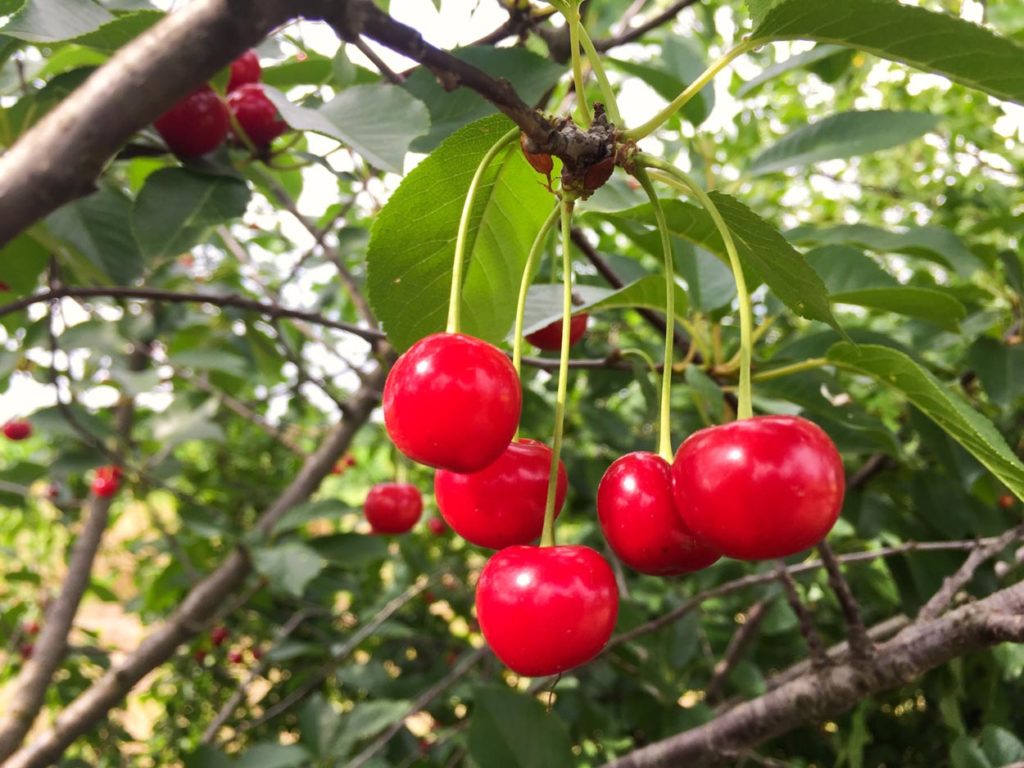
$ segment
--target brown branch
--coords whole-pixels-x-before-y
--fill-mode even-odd
[[[0,317],[18,311],[35,304],[62,298],[92,298],[133,299],[174,303],[202,303],[220,307],[232,307],[258,313],[271,318],[287,318],[303,320],[318,325],[350,333],[374,344],[384,339],[385,335],[381,331],[327,318],[317,313],[283,307],[230,294],[215,294],[187,293],[153,289],[122,287],[99,287],[95,288],[62,286],[0,306]]]
[[[7,243],[28,226],[64,204],[93,191],[95,181],[109,161],[127,140],[194,88],[209,79],[247,49],[255,45],[275,27],[302,9],[289,0],[194,0],[125,46],[16,142],[0,160],[0,246]]]
[[[779,561],[777,565],[776,574],[783,587],[788,603],[798,619],[801,634],[804,638],[810,653],[811,667],[819,671],[827,666],[828,662],[823,641],[815,626],[809,611],[797,592],[796,584],[783,561]]]
[[[607,764],[603,768],[666,768],[679,765],[698,766],[712,762],[723,753],[746,750],[800,726],[837,716],[865,698],[882,691],[905,685],[930,670],[964,654],[1006,641],[1019,642],[1024,636],[1024,623],[1019,615],[1024,611],[1024,582],[951,612],[942,618],[917,622],[892,639],[878,646],[876,657],[866,663],[851,661],[804,674],[751,701],[741,704],[703,725],[639,749]]]
[[[715,664],[712,675],[705,689],[705,702],[714,703],[720,698],[729,677],[753,640],[765,617],[772,598],[765,598],[753,604],[750,609],[746,611],[744,621],[734,633],[728,644],[721,660]]]
[[[828,542],[823,540],[817,548],[828,574],[828,581],[839,602],[845,620],[852,656],[856,659],[865,659],[870,657],[874,650],[872,640],[868,637],[859,606],[848,583],[842,573],[834,552]]]
[[[41,768],[56,762],[67,746],[102,720],[144,676],[171,657],[177,647],[201,631],[231,594],[237,590],[251,570],[249,559],[242,550],[234,550],[216,570],[193,588],[169,618],[149,634],[136,649],[114,665],[61,713],[52,728],[42,733],[31,743],[13,755],[3,768]],[[331,471],[339,456],[347,450],[354,436],[366,422],[377,402],[385,371],[380,368],[371,381],[352,396],[350,415],[327,436],[318,450],[308,458],[293,481],[261,516],[257,524],[258,533],[267,535],[286,512],[309,497]]]
[[[405,81],[405,77],[402,75],[393,71],[362,38],[356,37],[353,43],[360,52],[364,54],[371,63],[378,69],[379,73],[394,85],[402,85]]]
[[[938,617],[947,607],[959,591],[967,585],[981,565],[996,555],[1014,541],[1024,536],[1024,524],[1007,531],[987,545],[973,550],[968,556],[958,570],[945,579],[941,587],[928,601],[918,614],[918,620],[926,620]]]
[[[684,9],[700,2],[700,0],[678,0],[664,11],[660,13],[639,25],[619,34],[603,39],[594,41],[595,48],[600,52],[604,52],[612,48],[638,40],[649,32],[671,21]]]

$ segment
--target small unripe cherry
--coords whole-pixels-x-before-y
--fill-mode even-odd
[[[430,532],[436,536],[441,536],[448,530],[448,526],[442,518],[438,517],[432,517],[427,521],[427,525]]]

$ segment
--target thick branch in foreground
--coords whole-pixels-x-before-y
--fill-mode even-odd
[[[249,560],[241,550],[234,550],[217,569],[193,588],[173,614],[146,637],[140,645],[91,686],[59,715],[54,726],[17,753],[5,764],[3,768],[38,768],[55,763],[70,744],[106,717],[109,710],[115,707],[140,680],[170,657],[180,645],[201,631],[226,600],[243,582],[252,569]],[[294,480],[262,515],[257,525],[259,532],[266,536],[286,512],[309,497],[331,471],[337,459],[349,446],[356,433],[366,422],[376,404],[385,373],[380,368],[362,388],[353,395],[349,415],[324,441],[320,448],[309,457]]]
[[[0,160],[0,246],[8,242],[27,227],[64,204],[90,192],[106,164],[129,138],[194,88],[205,81],[295,13],[296,3],[285,0],[193,0],[118,51],[111,59],[29,131]]]
[[[821,671],[804,674],[762,696],[737,706],[704,725],[642,748],[607,764],[603,768],[658,768],[682,765],[693,766],[713,764],[725,754],[746,750],[803,725],[834,717],[846,711],[863,699],[882,691],[905,685],[932,669],[964,654],[1006,641],[1019,642],[1024,640],[1024,623],[1019,616],[1024,610],[1024,582],[953,611],[940,618],[912,624],[891,640],[877,646],[877,655],[871,660],[838,664]]]

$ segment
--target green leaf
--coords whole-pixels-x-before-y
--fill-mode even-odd
[[[324,561],[314,549],[297,542],[289,542],[270,548],[256,548],[251,551],[255,567],[258,572],[267,577],[272,587],[297,597],[301,597],[305,588],[325,567]]]
[[[949,230],[938,226],[912,227],[897,232],[863,224],[853,224],[820,229],[808,226],[795,228],[784,233],[790,242],[822,245],[831,244],[842,244],[853,245],[878,253],[900,253],[925,258],[952,268],[961,277],[968,278],[983,265],[958,236]]]
[[[430,131],[413,143],[412,150],[419,152],[431,152],[456,131],[495,112],[494,106],[465,87],[446,91],[427,68],[419,67],[412,73],[403,86],[407,91],[426,105],[430,114]],[[548,89],[556,83],[565,71],[562,65],[522,48],[496,48],[492,46],[460,48],[452,52],[456,57],[485,71],[493,77],[506,79],[527,104],[536,103]]]
[[[214,225],[226,223],[244,213],[250,197],[248,186],[239,179],[227,176],[204,174],[180,167],[160,169],[148,177],[136,200],[132,216],[132,223],[143,252],[149,257],[164,257],[179,254],[204,239],[207,230]]]
[[[343,569],[358,570],[382,560],[387,554],[387,543],[382,537],[348,533],[342,533],[317,538],[310,541],[308,545],[332,565]]]
[[[528,335],[562,318],[563,303],[562,286],[557,284],[533,284],[528,289],[524,318],[523,334]],[[612,293],[610,289],[586,285],[578,285],[573,288],[574,303],[577,299],[580,303],[574,304],[572,314],[583,312]]]
[[[1009,408],[1024,396],[1024,388],[1020,385],[1024,380],[1024,346],[1004,344],[989,338],[981,338],[971,345],[966,361],[979,377],[990,400],[1003,408]]]
[[[355,511],[352,508],[336,499],[323,499],[317,501],[305,503],[292,508],[278,521],[273,530],[275,535],[297,529],[314,520],[336,520]]]
[[[796,167],[805,167],[818,162],[861,155],[901,145],[934,129],[939,120],[935,115],[917,112],[880,110],[847,112],[829,116],[812,124],[798,128],[761,152],[748,166],[747,171],[750,175],[759,175]]]
[[[347,757],[360,742],[374,736],[407,714],[409,707],[409,701],[379,699],[361,702],[344,717],[342,729],[330,753],[337,757]]]
[[[959,330],[959,322],[967,316],[966,308],[956,299],[947,293],[938,290],[905,286],[867,288],[836,293],[829,296],[832,303],[850,304],[904,315],[928,321],[948,331],[955,332]]]
[[[393,345],[401,351],[420,338],[445,327],[458,222],[470,181],[482,157],[512,125],[502,116],[494,116],[462,129],[435,151],[405,178],[375,220],[368,249],[368,291],[370,300]],[[506,336],[514,320],[516,292],[532,241],[554,203],[514,141],[505,151],[498,154],[479,187],[468,232],[467,247],[468,264],[462,292],[464,332],[498,343]]]
[[[247,748],[244,753],[233,765],[237,768],[298,768],[309,763],[310,757],[308,750],[298,744],[286,745],[275,743],[260,743]]]
[[[788,72],[825,60],[845,51],[841,46],[829,45],[817,45],[812,50],[791,56],[764,69],[760,74],[743,84],[737,91],[737,98],[743,98],[750,94],[762,85]]]
[[[1024,760],[1024,746],[1018,737],[1009,731],[994,725],[987,725],[982,729],[979,739],[982,749],[993,766],[1007,766]]]
[[[29,0],[24,6],[2,29],[4,35],[31,42],[55,42],[75,38],[94,30],[115,19],[110,13],[90,0]]]
[[[747,0],[757,25],[750,38],[761,41],[802,39],[850,46],[941,75],[999,98],[1024,103],[1024,46],[984,28],[950,15],[930,11],[891,0],[860,0],[854,3],[837,3],[832,0],[776,0],[771,5],[765,0]]]
[[[603,298],[589,305],[590,311],[599,311],[626,308],[647,308],[664,312],[666,299],[665,278],[660,275],[651,275],[631,283],[607,295]],[[675,285],[675,307],[677,316],[685,317],[688,312],[688,301],[687,294],[680,286]]]
[[[831,294],[858,290],[866,288],[897,287],[899,282],[861,250],[848,245],[825,245],[804,253],[805,258],[820,276]]]
[[[94,31],[76,38],[78,44],[106,52],[113,52],[135,38],[161,20],[167,14],[157,10],[144,10],[139,12],[122,15],[103,25]]]
[[[128,284],[142,272],[143,260],[131,226],[132,202],[125,194],[112,185],[102,184],[97,192],[60,208],[46,219],[51,233],[71,245],[115,282],[122,285]]]
[[[23,233],[0,250],[0,282],[6,283],[12,293],[26,294],[32,291],[38,281],[39,276],[45,268],[49,260],[49,251],[28,233]]]
[[[263,84],[278,89],[287,89],[295,86],[323,84],[330,80],[333,74],[332,59],[322,56],[308,54],[305,60],[290,59],[281,63],[277,63],[262,69],[260,79]]]
[[[996,768],[989,761],[980,747],[969,736],[960,736],[954,742],[950,750],[950,759],[952,768]]]
[[[845,342],[841,342],[828,349],[827,358],[843,368],[868,375],[904,394],[910,402],[936,423],[994,474],[1019,498],[1024,499],[1024,466],[992,423],[969,406],[965,401],[942,385],[938,379],[908,356],[894,349],[873,345],[855,345]]]
[[[218,409],[217,399],[210,398],[198,407],[184,406],[184,404],[169,409],[156,417],[153,423],[153,437],[160,442],[162,447],[171,447],[193,440],[199,440],[215,442],[224,442],[225,436],[222,429],[213,419]]]
[[[476,689],[474,700],[475,704],[468,736],[468,746],[470,754],[476,763],[487,768],[570,768],[573,764],[568,728],[556,714],[545,712],[543,705],[536,699],[505,687],[488,686]]]
[[[405,155],[412,140],[429,130],[429,120],[426,108],[418,101],[402,90],[389,85],[364,85],[345,89],[317,110],[293,104],[285,95],[273,88],[265,87],[264,91],[277,108],[283,119],[294,129],[315,132],[330,136],[344,143],[378,168],[402,174]]]

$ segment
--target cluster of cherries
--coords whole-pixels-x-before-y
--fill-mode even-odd
[[[241,130],[250,144],[262,152],[288,128],[276,108],[266,95],[260,83],[261,67],[256,52],[250,50],[231,63],[226,102],[208,83],[197,88],[154,121],[154,126],[169,148],[179,157],[192,158],[204,155],[218,148],[231,132]]]
[[[453,530],[471,543],[498,551],[486,564],[477,583],[476,604],[481,631],[496,654],[510,669],[527,676],[554,675],[589,661],[603,649],[615,626],[619,598],[612,569],[601,555],[586,546],[532,546],[542,532],[553,452],[544,444],[527,438],[513,441],[522,408],[520,381],[506,355],[485,341],[457,333],[439,333],[420,340],[398,359],[385,384],[383,399],[385,426],[396,446],[409,458],[436,469],[434,488],[439,510]],[[844,469],[834,444],[819,427],[800,417],[764,415],[694,432],[680,447],[671,463],[656,454],[636,451],[613,462],[598,487],[598,516],[605,538],[620,560],[640,572],[665,576],[692,572],[710,565],[723,555],[746,560],[786,557],[816,544],[828,533],[840,513],[844,491]],[[560,321],[527,338],[539,346],[553,349],[561,345]],[[556,483],[555,515],[563,507],[567,483],[564,466],[559,465]],[[423,502],[414,487],[401,496],[417,518]],[[571,343],[583,335],[587,321],[573,318]],[[367,503],[367,516],[378,503],[376,488]]]
[[[95,471],[91,487],[93,494],[98,497],[105,498],[112,497],[120,487],[123,471],[120,467],[112,465],[98,467]],[[2,433],[8,439],[14,441],[23,441],[33,434],[32,422],[22,419],[13,419],[3,424]],[[47,493],[48,498],[55,501],[59,496],[59,488],[55,485],[51,485]]]

